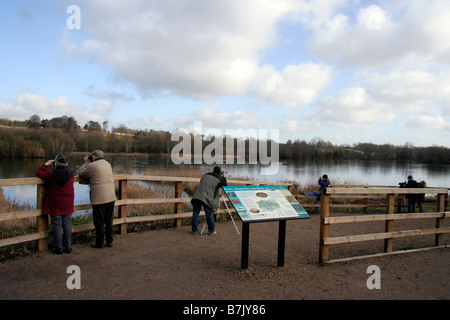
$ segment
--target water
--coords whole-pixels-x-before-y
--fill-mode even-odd
[[[405,181],[408,175],[413,175],[417,181],[425,180],[428,187],[450,187],[450,165],[431,165],[416,163],[385,161],[336,160],[323,160],[319,161],[291,161],[279,163],[277,174],[272,176],[264,176],[259,173],[263,165],[237,164],[223,164],[222,168],[228,171],[227,178],[246,178],[251,180],[269,182],[281,182],[286,181],[299,183],[300,187],[316,183],[318,177],[326,173],[334,184],[360,184],[364,185],[397,186],[399,182]],[[151,174],[161,168],[172,168],[176,166],[166,157],[142,157],[115,156],[107,158],[115,172],[123,172],[140,175]],[[0,158],[0,179],[34,177],[36,169],[46,160],[42,159],[20,159]],[[9,198],[35,206],[36,198],[36,186],[15,186],[13,187],[3,187],[4,195]],[[75,184],[75,204],[82,204],[89,203],[89,186]],[[70,161],[70,167],[76,169],[84,163],[82,157],[72,157]],[[181,165],[187,168],[199,168],[204,172],[212,171],[212,165]]]

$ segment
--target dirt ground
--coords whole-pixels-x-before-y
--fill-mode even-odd
[[[333,300],[337,299],[354,300],[378,300],[417,299],[446,300],[450,299],[450,252],[447,248],[322,265],[318,264],[319,215],[312,215],[310,220],[287,220],[285,267],[277,267],[278,222],[255,223],[250,225],[249,270],[240,270],[242,237],[237,234],[231,221],[216,224],[217,235],[191,235],[189,226],[115,236],[114,246],[110,248],[94,249],[87,244],[75,245],[71,254],[55,255],[48,251],[0,264],[0,300],[32,300],[36,299],[53,300],[124,300],[303,300]],[[342,246],[331,247],[330,259],[365,254],[383,252],[383,241],[371,241]],[[416,247],[431,246],[434,242],[433,237],[416,237],[394,240],[394,250]],[[367,281],[371,274],[366,271],[371,264],[380,267],[380,289],[368,289]],[[71,264],[79,267],[81,289],[68,289],[67,280],[72,274],[66,271]],[[336,233],[350,231],[356,227],[346,225],[336,225]],[[242,222],[236,221],[238,228],[242,230]]]

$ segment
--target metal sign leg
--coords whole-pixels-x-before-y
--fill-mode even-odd
[[[241,260],[241,269],[248,269],[248,265],[249,247],[249,227],[250,223],[243,223],[242,243]]]
[[[280,220],[279,222],[279,226],[278,245],[278,251],[277,266],[279,267],[284,267],[285,249],[286,227],[286,220]]]

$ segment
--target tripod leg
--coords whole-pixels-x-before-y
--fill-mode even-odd
[[[200,234],[203,234],[203,232],[206,226],[207,223],[206,220],[203,226]]]
[[[238,229],[231,213],[225,199],[224,198],[222,194],[221,196],[223,201],[227,209],[228,213],[230,216],[236,230],[238,234],[239,236],[240,234],[240,233]]]

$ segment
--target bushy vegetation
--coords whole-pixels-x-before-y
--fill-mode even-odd
[[[56,153],[87,152],[98,149],[111,153],[134,153],[163,154],[171,151],[178,142],[171,141],[171,133],[167,131],[149,130],[136,130],[130,129],[123,125],[109,130],[107,121],[102,124],[95,121],[88,121],[82,128],[72,117],[64,116],[41,120],[38,115],[32,115],[29,120],[21,121],[13,121],[6,119],[0,119],[0,157],[53,157]],[[412,161],[418,162],[446,164],[450,163],[450,149],[440,146],[416,147],[409,143],[399,146],[388,144],[379,145],[371,143],[357,143],[353,145],[335,145],[319,138],[315,138],[309,142],[302,140],[288,141],[279,145],[279,154],[281,159],[301,160],[336,159],[385,160]],[[203,148],[211,143],[209,137],[204,137]],[[247,155],[250,141],[246,140],[245,145]],[[226,146],[224,142],[223,154],[226,155]],[[234,151],[238,140],[234,139]],[[194,148],[190,149],[194,152]]]
[[[450,163],[450,149],[441,146],[417,147],[409,143],[400,146],[396,146],[389,144],[378,145],[373,143],[357,143],[352,146],[346,145],[336,146],[324,141],[320,139],[314,139],[310,142],[297,140],[293,142],[290,139],[286,144],[280,145],[280,157],[283,159],[345,159],[371,160],[385,160],[412,161],[426,163],[433,163],[446,164]]]

